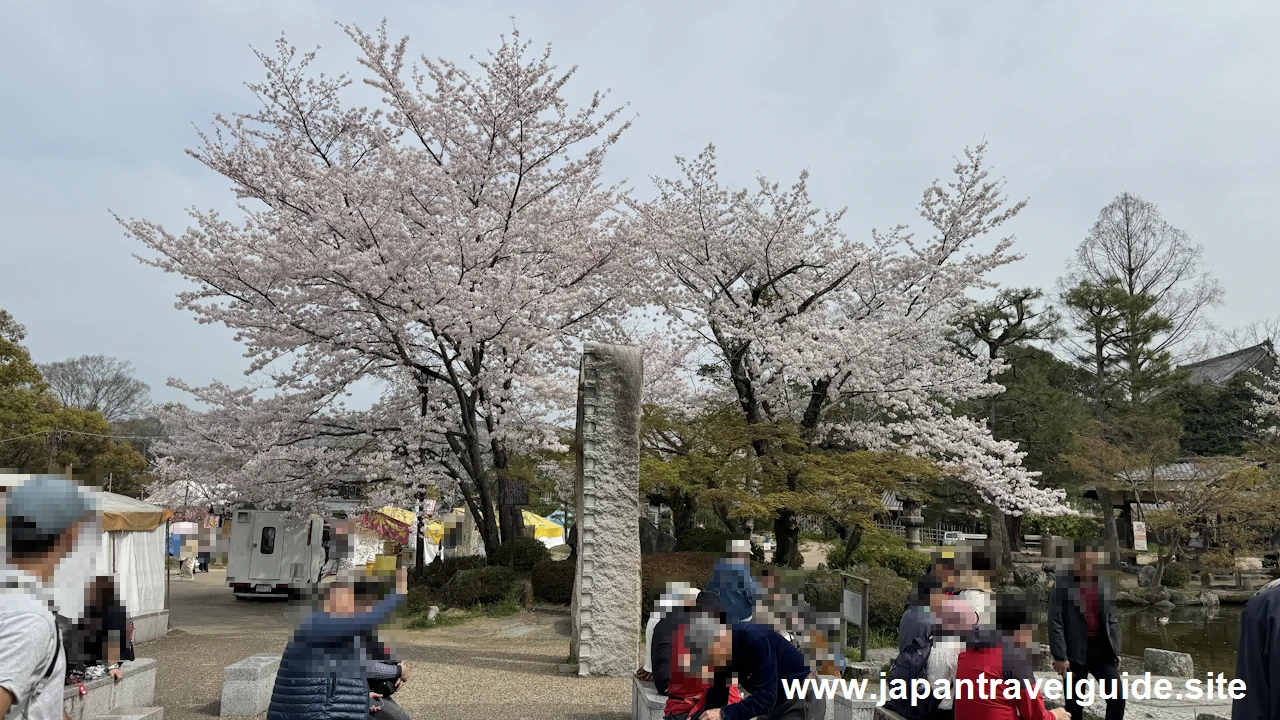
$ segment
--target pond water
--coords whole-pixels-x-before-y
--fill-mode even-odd
[[[1132,671],[1140,667],[1144,650],[1150,647],[1191,654],[1197,672],[1223,673],[1228,679],[1234,677],[1242,605],[1223,605],[1219,608],[1209,612],[1199,607],[1180,607],[1170,611],[1162,611],[1149,608],[1120,608],[1120,621],[1123,655],[1137,661],[1122,663],[1122,669]],[[1048,638],[1037,637],[1042,642]],[[1042,628],[1039,635],[1045,634]]]
[[[1141,658],[1144,650],[1149,647],[1171,650],[1191,654],[1198,672],[1222,673],[1229,678],[1234,677],[1242,605],[1223,605],[1217,609],[1208,611],[1199,607],[1181,607],[1167,612],[1148,608],[1122,608],[1120,620],[1124,655]]]

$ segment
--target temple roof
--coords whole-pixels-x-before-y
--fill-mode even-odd
[[[1270,341],[1266,341],[1261,344],[1216,357],[1182,366],[1182,368],[1191,372],[1191,383],[1220,387],[1224,386],[1240,373],[1249,370],[1256,370],[1264,374],[1269,374],[1274,371],[1276,364],[1276,357]]]

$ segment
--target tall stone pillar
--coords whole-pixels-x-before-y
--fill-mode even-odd
[[[587,344],[580,367],[576,432],[578,448],[575,487],[578,549],[572,611],[571,656],[578,665],[578,674],[629,677],[638,667],[638,642],[641,611],[639,515],[639,439],[642,381],[642,357],[639,348],[615,345]]]

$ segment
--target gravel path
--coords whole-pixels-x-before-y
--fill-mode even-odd
[[[555,718],[622,720],[630,716],[630,679],[582,679],[556,675],[556,665],[565,661],[569,644],[569,616],[526,612],[509,617],[474,620],[459,626],[426,631],[390,630],[386,636],[405,660],[411,677],[395,698],[414,718],[436,720],[493,718],[538,720]],[[222,584],[224,575],[216,571],[185,583],[174,582],[171,588],[171,633],[166,637],[138,647],[138,655],[159,660],[155,704],[165,706],[166,720],[207,720],[218,715],[223,668],[253,654],[281,653],[291,631],[285,602],[237,602]]]

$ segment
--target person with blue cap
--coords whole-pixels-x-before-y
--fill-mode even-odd
[[[9,490],[5,496],[5,556],[0,575],[0,661],[0,716],[7,719],[54,720],[65,717],[62,708],[63,688],[66,660],[56,619],[52,592],[57,566],[76,549],[83,528],[95,518],[95,503],[75,482],[60,476],[36,475]]]

